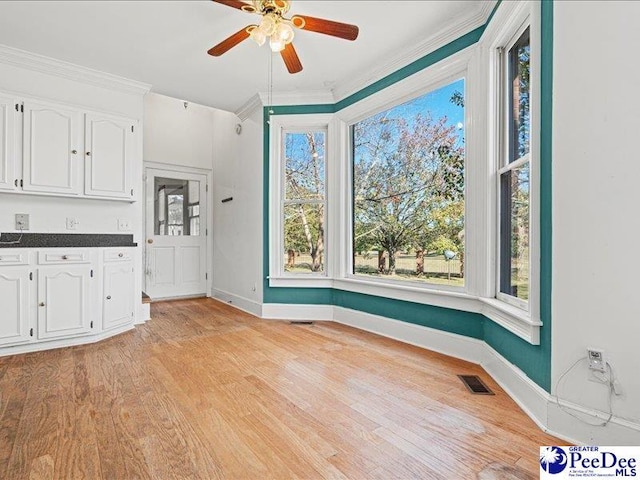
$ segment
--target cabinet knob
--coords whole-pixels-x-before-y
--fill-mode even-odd
[[[118,256],[118,257],[122,258],[124,256],[123,253],[119,253]]]
[[[105,298],[108,300],[112,299],[111,298],[111,296],[109,295]]]
[[[147,243],[150,244],[154,243],[154,240],[153,239],[149,239],[148,238]]]
[[[75,149],[70,152],[75,155],[76,153],[77,155],[77,149],[76,151]]]
[[[91,156],[91,152],[89,151],[87,151],[86,154],[86,156]]]
[[[68,258],[68,256],[67,255],[63,255],[62,258],[63,260],[67,260]]]
[[[44,302],[40,302],[39,305],[40,307],[44,307],[45,305],[45,303]]]

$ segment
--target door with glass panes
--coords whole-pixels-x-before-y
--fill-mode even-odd
[[[146,293],[153,299],[205,295],[207,282],[206,221],[206,189],[207,179],[205,175],[152,168],[146,168]]]

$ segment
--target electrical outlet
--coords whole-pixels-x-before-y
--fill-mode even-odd
[[[71,218],[67,217],[66,220],[66,229],[69,230],[76,230],[79,223],[78,219],[76,218]]]
[[[118,230],[121,231],[131,231],[131,223],[129,219],[118,219]]]
[[[604,355],[604,351],[598,349],[588,348],[587,352],[589,364],[589,369],[600,372],[606,372],[606,361]]]
[[[29,230],[29,214],[15,214],[15,222],[16,230]]]

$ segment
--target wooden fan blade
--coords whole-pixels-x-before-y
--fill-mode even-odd
[[[226,39],[220,43],[208,50],[208,54],[215,56],[220,56],[249,37],[248,26],[237,32]]]
[[[299,58],[293,44],[290,43],[285,45],[285,49],[280,52],[286,66],[290,74],[294,74],[300,72],[303,68]]]
[[[315,32],[333,36],[353,41],[358,37],[359,29],[357,26],[309,16],[299,15],[294,15],[291,20],[294,26],[301,29]]]
[[[234,8],[241,10],[246,11],[249,9],[249,11],[253,11],[253,5],[250,4],[243,1],[237,0],[212,0],[212,1]]]

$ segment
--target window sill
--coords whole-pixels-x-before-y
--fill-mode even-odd
[[[462,291],[458,291],[430,288],[426,286],[377,281],[360,278],[350,277],[341,279],[334,279],[333,284],[334,288],[342,290],[417,303],[478,313],[480,312],[480,308],[475,297]]]
[[[531,344],[539,346],[541,321],[532,319],[527,312],[494,298],[486,298],[473,296],[462,291],[442,290],[416,285],[395,284],[351,277],[338,279],[310,275],[306,277],[269,277],[269,287],[316,288],[333,288],[345,291],[446,308],[481,314]]]
[[[485,316],[521,338],[534,345],[540,345],[540,328],[543,323],[539,320],[532,319],[528,312],[494,298],[481,298],[478,299],[482,306],[481,313]]]
[[[268,277],[270,287],[282,287],[305,288],[333,288],[333,279],[323,276],[315,274],[309,274],[307,275],[285,276],[280,276],[276,277],[272,276]]]

